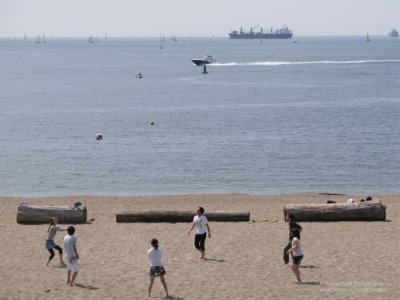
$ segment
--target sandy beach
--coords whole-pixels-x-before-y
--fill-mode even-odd
[[[344,203],[349,197],[358,201],[368,195],[329,195],[307,194],[283,196],[273,196],[238,194],[196,195],[125,197],[78,196],[37,198],[0,197],[0,233],[2,261],[0,265],[0,299],[147,299],[148,277],[148,264],[146,254],[151,238],[157,238],[164,253],[163,262],[167,272],[166,279],[170,293],[176,299],[400,299],[398,262],[400,258],[399,225],[400,195],[371,195],[374,200],[379,200],[387,206],[387,222],[302,222],[303,230],[301,237],[304,249],[304,259],[300,270],[303,283],[298,285],[290,268],[283,264],[282,252],[288,238],[288,226],[283,219],[283,205],[287,203],[326,203],[327,199]],[[66,269],[60,265],[57,254],[50,266],[46,267],[48,253],[44,246],[48,225],[21,225],[16,222],[17,205],[21,202],[27,202],[31,204],[68,205],[76,201],[82,202],[87,207],[89,224],[75,225],[81,268],[76,281],[77,287],[69,287],[66,283]],[[210,223],[212,238],[206,241],[206,260],[200,260],[193,246],[193,233],[188,237],[189,223],[170,224],[166,223],[141,224],[135,223],[116,223],[115,212],[122,210],[194,210],[201,205],[208,211],[250,211],[253,222],[227,223]],[[159,299],[165,296],[160,282],[157,278],[153,288],[152,298]],[[62,247],[64,232],[59,232],[54,239]],[[66,223],[59,226],[67,227]]]

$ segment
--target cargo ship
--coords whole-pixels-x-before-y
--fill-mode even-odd
[[[274,30],[272,27],[268,31],[264,31],[262,27],[261,27],[259,31],[254,31],[259,27],[258,25],[250,28],[250,31],[243,31],[242,27],[241,26],[239,33],[237,30],[233,30],[233,31],[229,33],[229,38],[232,39],[288,39],[292,38],[293,34],[291,30],[290,31],[288,27],[284,26],[282,28],[278,28]]]

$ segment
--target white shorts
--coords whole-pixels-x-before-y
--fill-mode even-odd
[[[79,267],[78,260],[76,259],[72,259],[72,264],[70,260],[71,259],[66,258],[67,268],[68,272],[69,271],[75,272],[74,273],[79,271]]]

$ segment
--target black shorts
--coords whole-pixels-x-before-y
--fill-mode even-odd
[[[153,266],[155,267],[151,267],[150,270],[149,275],[152,277],[156,277],[161,276],[166,274],[166,272],[163,266]]]
[[[299,265],[301,262],[303,258],[303,255],[299,256],[293,256],[293,264]]]

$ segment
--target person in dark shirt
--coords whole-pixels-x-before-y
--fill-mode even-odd
[[[288,251],[291,247],[291,243],[293,238],[293,231],[298,231],[299,233],[299,237],[298,237],[300,240],[300,234],[302,230],[302,225],[301,227],[298,223],[294,222],[294,217],[292,214],[288,214],[285,218],[285,221],[289,223],[289,238],[288,243],[284,249],[283,251],[283,255],[284,263],[287,264],[289,263],[289,256]]]

